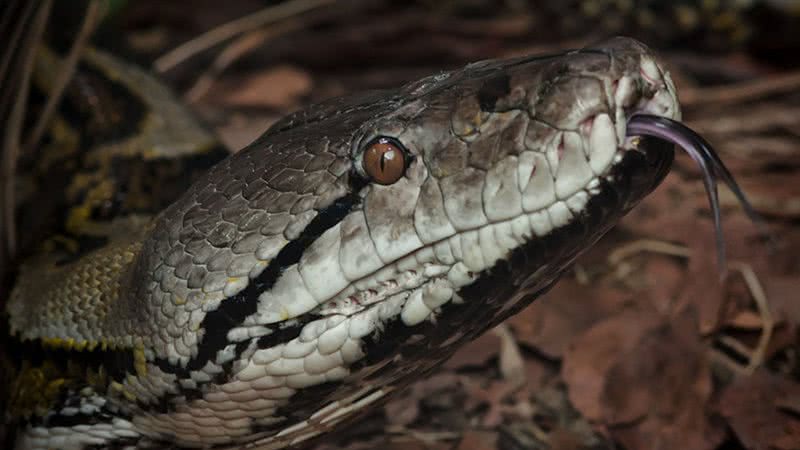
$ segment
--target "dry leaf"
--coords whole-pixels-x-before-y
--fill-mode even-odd
[[[518,345],[513,335],[508,328],[506,324],[502,324],[491,331],[501,339],[501,349],[499,357],[499,368],[504,380],[516,387],[522,386],[525,382],[525,365]]]
[[[487,432],[470,430],[465,432],[456,450],[491,450],[496,448],[497,434],[493,432]]]
[[[690,312],[671,319],[652,310],[630,309],[597,324],[573,342],[564,359],[562,374],[568,386],[570,399],[579,411],[594,422],[611,427],[612,435],[631,450],[652,450],[678,448],[712,450],[724,439],[724,429],[710,419],[705,412],[712,386],[705,348],[700,340],[696,321]]]
[[[740,178],[739,183],[746,192],[754,208],[762,214],[789,219],[795,219],[800,218],[800,186],[797,182],[800,177],[800,172],[790,172],[788,173],[769,173],[769,182],[764,182],[764,174],[760,173],[748,178]],[[720,198],[728,204],[736,203],[731,193],[727,193]]]
[[[568,387],[570,400],[585,417],[592,421],[603,422],[604,417],[603,394],[606,384],[606,375],[623,356],[633,349],[642,336],[659,323],[659,318],[651,312],[645,313],[639,310],[627,309],[600,322],[572,341],[564,357],[561,374]]]
[[[573,279],[564,279],[547,294],[508,320],[517,340],[540,351],[549,357],[554,359],[562,357],[571,340],[593,324],[617,310],[624,302],[624,293],[605,286],[583,286]]]
[[[629,450],[653,450],[679,448],[698,450],[713,450],[721,443],[725,435],[724,427],[708,415],[706,407],[712,392],[711,375],[705,348],[700,339],[696,321],[691,314],[685,314],[670,321],[666,320],[643,335],[635,347],[608,372],[603,397],[605,423],[616,425],[611,429],[612,435]]]
[[[448,361],[444,363],[443,367],[451,370],[469,367],[478,367],[486,365],[488,361],[494,358],[498,355],[500,348],[500,338],[495,334],[490,332],[486,332],[473,341],[458,349]]]
[[[753,311],[747,310],[740,311],[727,321],[726,324],[737,329],[755,331],[760,330],[763,326],[763,321],[760,315]]]
[[[767,298],[770,304],[770,308],[777,321],[784,321],[794,326],[800,325],[800,274],[795,273],[791,275],[785,275],[769,274],[763,278],[763,283]]]
[[[388,403],[384,407],[384,411],[388,422],[393,425],[406,426],[416,421],[419,416],[420,410],[420,401],[436,392],[451,389],[459,385],[459,378],[452,374],[444,372],[424,379],[414,384],[407,390],[407,394],[395,397],[394,400]]]
[[[800,397],[800,384],[780,376],[761,370],[749,377],[737,379],[723,391],[719,404],[720,413],[724,416],[742,444],[749,450],[766,450],[774,448],[800,448],[800,434],[798,430],[800,422],[797,417],[781,410],[778,403],[784,399]],[[794,447],[785,445],[793,441]]]
[[[235,107],[266,108],[283,110],[296,105],[301,97],[308,95],[312,86],[311,76],[306,72],[291,66],[281,65],[245,75],[235,83],[215,87],[214,96],[223,104]]]

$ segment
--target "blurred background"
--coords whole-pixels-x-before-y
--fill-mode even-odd
[[[713,144],[768,224],[777,242],[766,245],[726,189],[721,192],[731,274],[721,282],[715,261],[713,228],[698,170],[687,156],[678,155],[673,171],[663,185],[585,256],[554,290],[502,326],[464,348],[431,377],[415,384],[407,395],[317,447],[322,448],[407,450],[426,449],[623,449],[627,450],[800,449],[800,128],[800,2],[744,0],[661,1],[651,0],[449,0],[387,1],[319,0],[134,1],[103,2],[92,18],[92,43],[158,73],[233,152],[250,142],[281,116],[311,103],[358,90],[389,87],[473,61],[576,48],[613,35],[634,36],[657,50],[678,86],[686,123]],[[48,26],[67,49],[75,40],[91,9],[86,2],[56,2]]]

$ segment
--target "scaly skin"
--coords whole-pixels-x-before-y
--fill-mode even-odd
[[[674,85],[642,44],[620,37],[588,49],[553,56],[482,62],[413,82],[401,88],[330,100],[286,117],[249,146],[218,164],[152,220],[128,221],[101,248],[56,266],[45,257],[32,259],[21,270],[8,307],[10,331],[17,344],[38,356],[20,372],[17,399],[40,406],[19,420],[18,448],[78,448],[95,445],[282,448],[299,444],[355,418],[438,365],[459,347],[522,308],[551,286],[574,260],[663,179],[672,160],[672,146],[625,136],[627,118],[636,111],[680,119]],[[375,183],[361,165],[366,144],[379,136],[389,136],[405,148],[409,162],[402,177],[388,186]],[[32,402],[29,386],[35,378],[42,394]]]

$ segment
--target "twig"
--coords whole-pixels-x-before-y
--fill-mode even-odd
[[[279,36],[301,28],[304,24],[297,20],[279,24],[269,29],[259,29],[249,32],[238,38],[230,44],[217,56],[212,64],[207,71],[203,73],[186,93],[185,96],[188,102],[195,102],[205,95],[213,84],[216,78],[226,69],[245,54],[262,45],[267,41]]]
[[[763,288],[751,266],[740,262],[732,262],[729,267],[741,274],[753,298],[760,315],[762,324],[759,339],[755,348],[751,349],[732,336],[723,335],[718,338],[721,343],[748,359],[748,364],[744,367],[732,362],[727,365],[736,364],[738,375],[751,375],[764,361],[774,327],[774,322],[769,307],[769,303]]]
[[[6,73],[15,54],[15,50],[19,47],[17,44],[26,28],[24,25],[28,20],[35,10],[37,2],[30,1],[25,5],[25,9],[18,19],[17,25],[13,32],[5,43],[6,50],[0,63],[0,80],[6,80]],[[6,14],[3,18],[3,22],[0,30],[4,30],[8,23],[13,21],[14,10],[14,6],[7,6]],[[10,89],[8,93],[10,94],[14,91]]]
[[[20,45],[20,41],[28,36],[25,32],[28,28],[31,19],[41,2],[31,1],[26,4],[17,21],[13,21],[14,13],[14,6],[9,6],[3,19],[3,27],[0,31],[6,32],[9,37],[9,41],[4,50],[2,61],[0,61],[0,82],[3,88],[0,92],[0,116],[3,120],[7,120],[16,99],[17,88],[21,74],[18,60],[24,59],[24,45]],[[7,121],[4,128],[5,133],[9,132]],[[12,29],[6,31],[6,26]]]
[[[9,118],[14,108],[15,101],[13,96],[16,91],[15,86],[20,75],[18,70],[14,71],[9,69],[16,56],[21,59],[22,52],[19,43],[30,19],[39,3],[32,0],[25,3],[17,2],[5,6],[4,12],[0,29],[8,39],[0,64],[0,84],[3,88],[0,94],[0,120],[5,122],[3,128],[6,137],[12,134],[12,124]],[[14,234],[14,205],[6,205],[6,198],[13,200],[13,194],[7,194],[10,185],[13,189],[11,182],[1,182],[0,187],[0,296],[4,292],[3,275],[6,270],[6,264],[12,257],[13,247],[9,248],[6,242],[13,242],[13,238],[6,240],[7,233]],[[4,137],[0,159],[0,173],[5,173],[5,160],[10,149],[6,146]]]
[[[507,324],[503,323],[494,328],[491,332],[500,338],[501,342],[499,357],[499,366],[501,374],[509,383],[512,390],[516,390],[524,385],[526,381],[524,369],[524,361],[516,340],[513,334],[510,330]]]
[[[717,338],[719,342],[749,361],[751,359],[753,354],[753,350],[748,347],[737,339],[730,335],[722,334]]]
[[[34,64],[36,47],[43,35],[53,0],[45,0],[37,12],[29,29],[28,34],[19,54],[21,59],[21,71],[19,88],[16,92],[17,96],[8,118],[3,145],[2,177],[3,181],[3,220],[5,227],[6,250],[11,258],[16,251],[16,227],[14,217],[15,204],[14,191],[14,184],[23,122]]]
[[[745,376],[749,374],[746,369],[730,357],[723,352],[717,349],[711,348],[709,351],[710,354],[709,359],[723,366],[732,372],[737,376]]]
[[[681,102],[684,107],[702,105],[710,103],[731,103],[742,102],[766,96],[800,89],[800,71],[794,71],[783,74],[765,78],[722,86],[684,89],[681,93]]]
[[[72,78],[80,56],[96,26],[98,19],[105,14],[104,2],[93,0],[87,6],[81,27],[66,57],[58,70],[58,74],[46,103],[37,121],[35,127],[22,147],[24,151],[28,151],[35,147],[43,135],[62,97],[67,85]]]
[[[670,243],[668,242],[649,239],[643,239],[628,243],[616,249],[609,254],[607,258],[608,262],[612,265],[617,265],[623,260],[628,258],[633,255],[642,252],[650,252],[654,253],[687,258],[691,256],[691,252],[687,247]]]
[[[587,285],[591,282],[590,276],[585,267],[581,263],[576,263],[573,268],[574,273],[576,281],[581,285]]]
[[[730,115],[713,114],[713,116],[688,122],[689,126],[701,133],[711,133],[723,135],[727,134],[732,135],[748,133],[755,133],[779,129],[783,129],[789,132],[795,132],[800,115],[800,107],[783,105],[778,102],[765,102],[757,107],[749,108],[746,112],[736,111]]]
[[[194,55],[237,35],[256,29],[265,25],[285,19],[335,2],[335,0],[291,0],[277,5],[268,7],[254,13],[229,22],[208,31],[168,52],[155,60],[154,66],[157,71],[162,73],[167,71]]]
[[[390,440],[393,442],[422,442],[428,444],[434,444],[438,442],[455,440],[461,438],[461,433],[457,432],[443,431],[424,431],[408,428],[404,426],[390,425],[385,428],[385,432],[391,435]]]
[[[768,300],[761,284],[752,268],[749,264],[735,262],[731,264],[731,268],[740,272],[753,298],[762,320],[762,330],[757,345],[751,355],[746,371],[750,374],[763,363],[774,328],[774,321],[771,314]]]
[[[794,140],[785,137],[768,135],[750,136],[737,135],[720,138],[715,145],[724,150],[726,154],[735,155],[745,158],[779,157],[784,158],[795,158],[797,150],[797,145]]]

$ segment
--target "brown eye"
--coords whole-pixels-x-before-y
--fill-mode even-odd
[[[376,182],[385,185],[393,184],[403,176],[406,167],[405,154],[404,150],[397,144],[386,138],[379,138],[370,144],[364,153],[363,158],[363,168],[368,175]]]

